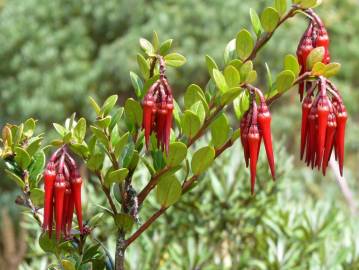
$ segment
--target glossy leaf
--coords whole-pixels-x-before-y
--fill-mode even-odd
[[[289,89],[292,85],[295,79],[295,76],[293,72],[289,70],[284,70],[286,71],[282,71],[277,77],[276,83],[277,89],[279,93],[283,92]]]
[[[254,42],[251,35],[249,31],[245,29],[243,29],[237,34],[236,43],[236,47],[237,55],[243,60],[249,57],[254,47]]]
[[[218,148],[224,144],[227,140],[229,134],[230,128],[229,124],[228,119],[224,113],[221,114],[221,115],[217,117],[213,123],[211,125],[211,129],[212,143],[215,148]]]
[[[183,114],[181,121],[181,125],[184,136],[185,135],[190,138],[194,136],[198,131],[200,129],[201,123],[200,119],[197,115],[192,112],[188,110]]]
[[[179,67],[185,64],[186,60],[186,58],[182,55],[178,53],[173,53],[169,54],[164,57],[165,63],[169,66],[175,67]]]
[[[166,162],[167,166],[173,167],[178,165],[186,158],[187,152],[187,148],[185,144],[181,142],[174,142],[169,144],[169,151],[167,156],[166,158]]]
[[[168,175],[170,176],[162,177],[159,181],[156,190],[156,198],[159,204],[164,207],[168,207],[168,206],[172,205],[178,201],[180,197],[182,192],[182,188],[180,183],[177,178],[173,175]]]
[[[277,26],[279,22],[280,18],[278,11],[271,7],[268,7],[262,12],[261,17],[261,22],[263,27],[266,32],[272,32]]]
[[[207,146],[202,148],[201,148],[195,152],[192,158],[191,165],[192,170],[193,174],[198,175],[202,174],[204,172],[210,167],[214,160],[215,156],[215,151],[213,147]]]
[[[314,49],[313,49],[308,56],[307,61],[307,66],[309,70],[312,70],[313,66],[318,62],[322,62],[322,61],[324,57],[325,51],[324,47],[318,47]]]

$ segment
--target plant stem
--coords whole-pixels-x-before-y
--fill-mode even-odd
[[[126,248],[125,239],[125,235],[124,231],[120,230],[119,229],[118,234],[116,246],[115,266],[115,270],[125,270],[125,254]]]
[[[109,188],[108,188],[104,185],[104,181],[102,173],[99,171],[97,171],[96,174],[100,181],[101,186],[106,196],[112,210],[115,216],[117,213],[117,209],[112,199]]]

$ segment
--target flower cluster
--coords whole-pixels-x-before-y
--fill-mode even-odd
[[[307,63],[307,59],[310,53],[314,48],[323,47],[324,49],[324,56],[322,62],[326,64],[330,63],[329,43],[329,37],[326,29],[322,21],[316,13],[313,10],[309,9],[306,12],[310,19],[308,26],[301,39],[298,45],[297,52],[298,61],[301,66],[301,70],[300,75],[304,74],[308,70]],[[310,81],[307,87],[305,82],[301,82],[299,85],[300,100],[304,99],[303,98],[305,88],[311,88],[310,87]]]
[[[256,166],[260,148],[261,140],[263,139],[268,161],[272,177],[275,179],[275,168],[273,151],[271,129],[271,116],[262,93],[259,89],[252,87],[248,88],[251,96],[249,110],[244,115],[240,122],[241,134],[241,141],[244,152],[245,161],[247,167],[250,166],[251,180],[251,192],[254,193],[254,189],[256,178]],[[256,94],[258,94],[260,102],[258,107],[256,100]]]
[[[305,160],[308,166],[320,168],[325,176],[327,166],[333,149],[334,149],[335,157],[338,161],[341,175],[343,174],[344,150],[345,129],[347,118],[346,110],[340,95],[334,84],[324,77],[319,77],[312,87],[307,93],[302,104],[301,148],[301,159],[303,159],[305,152]]]
[[[172,123],[173,107],[174,109],[172,90],[169,84],[165,75],[165,67],[163,58],[159,56],[160,64],[160,78],[154,83],[150,86],[146,94],[142,103],[143,111],[143,122],[142,126],[144,130],[147,149],[149,146],[149,140],[151,133],[155,131],[158,145],[159,149],[160,148],[164,151],[168,152],[168,147],[170,139],[170,135]]]
[[[44,174],[44,185],[45,189],[44,206],[44,212],[43,229],[49,232],[50,237],[53,229],[53,221],[55,215],[56,231],[56,239],[59,240],[62,232],[65,237],[69,237],[72,227],[72,220],[75,209],[81,234],[83,231],[82,216],[81,193],[82,179],[79,174],[75,160],[71,156],[64,146],[55,152],[52,156],[46,167]]]

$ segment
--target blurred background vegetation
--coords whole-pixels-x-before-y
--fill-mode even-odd
[[[342,70],[335,80],[340,88],[350,115],[346,148],[345,176],[351,193],[343,193],[332,172],[324,177],[307,169],[298,157],[300,106],[295,89],[273,106],[273,126],[279,175],[277,183],[271,183],[264,155],[260,163],[258,192],[254,198],[250,196],[248,171],[244,169],[241,150],[238,144],[219,160],[191,194],[187,195],[163,217],[129,250],[128,259],[132,269],[359,269],[358,171],[359,125],[358,87],[359,49],[359,2],[355,0],[326,0],[318,10],[329,30],[331,37],[331,52],[333,61],[342,63]],[[63,122],[73,111],[91,118],[87,95],[103,101],[110,94],[119,93],[121,100],[133,95],[128,71],[135,68],[139,37],[150,38],[154,29],[162,39],[173,38],[176,49],[187,57],[188,63],[176,72],[168,73],[178,101],[188,85],[194,83],[204,86],[208,79],[204,55],[209,54],[221,64],[225,46],[243,26],[249,27],[249,7],[259,11],[271,1],[231,0],[105,0],[2,0],[0,14],[0,126],[8,122],[19,122],[30,117],[38,118],[43,131],[50,131],[52,122]],[[2,176],[0,184],[0,202],[3,206],[1,217],[0,264],[8,269],[45,269],[50,258],[43,253],[37,243],[38,232],[31,220],[21,215],[21,210],[13,204],[16,195],[15,184]],[[284,54],[295,53],[297,42],[305,28],[305,20],[299,15],[280,29],[265,49],[258,55],[256,67],[259,72],[258,86],[266,89],[264,62],[275,72],[281,70]],[[94,231],[93,237],[104,242],[107,249],[114,250],[115,240],[109,220],[104,216]],[[97,185],[87,185],[89,197],[85,215],[88,219],[100,210],[96,205],[105,203]],[[148,203],[141,213],[143,221],[157,207],[154,199]],[[134,178],[139,187],[146,178],[140,173]]]

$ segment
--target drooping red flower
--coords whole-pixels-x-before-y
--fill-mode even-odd
[[[51,157],[49,162],[46,167],[44,174],[44,187],[45,191],[44,202],[44,211],[43,230],[48,232],[51,238],[53,227],[53,221],[55,220],[56,239],[60,240],[62,232],[65,238],[70,236],[74,211],[76,208],[76,213],[78,220],[79,229],[82,235],[84,231],[82,220],[81,190],[82,180],[78,172],[77,166],[75,161],[67,151],[66,147],[60,147]]]
[[[153,84],[149,88],[144,98],[142,103],[143,111],[143,120],[142,127],[144,131],[147,150],[149,147],[149,139],[151,134],[155,132],[157,140],[158,146],[162,151],[168,152],[168,149],[172,124],[173,111],[174,107],[173,100],[172,90],[165,75],[165,68],[164,61],[162,57],[160,57],[160,78]]]
[[[325,175],[328,164],[332,151],[334,150],[339,163],[340,173],[343,174],[344,151],[345,129],[347,119],[347,115],[343,101],[336,87],[327,79],[323,77],[319,77],[318,81],[314,85],[312,89],[308,91],[302,105],[302,118],[301,141],[301,160],[304,156],[305,150],[305,160],[308,166],[321,168],[323,175]]]
[[[275,179],[275,164],[273,152],[271,129],[271,116],[263,95],[259,89],[252,87],[247,87],[251,95],[250,106],[249,110],[244,115],[240,122],[241,136],[240,136],[245,158],[246,166],[250,166],[251,180],[251,193],[254,194],[254,190],[256,179],[256,166],[257,164],[261,141],[263,140],[272,178]],[[258,107],[255,99],[256,93],[259,97],[260,103]]]

